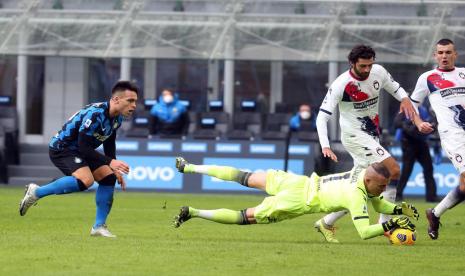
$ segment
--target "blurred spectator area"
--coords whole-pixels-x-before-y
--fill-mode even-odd
[[[283,103],[277,103],[275,107],[275,112],[271,113],[260,110],[258,101],[251,99],[242,99],[236,107],[233,115],[224,110],[224,103],[220,100],[209,100],[205,109],[193,111],[189,108],[192,106],[192,100],[186,100],[181,98],[180,100],[187,108],[190,120],[187,136],[179,137],[175,137],[163,135],[158,135],[151,130],[152,125],[151,120],[150,109],[156,101],[155,99],[142,99],[143,104],[138,108],[133,117],[124,121],[118,135],[125,137],[149,138],[153,137],[162,138],[169,138],[227,140],[284,140],[287,138],[302,141],[318,142],[317,132],[304,122],[302,123],[300,131],[290,133],[289,122],[292,115],[298,107]]]

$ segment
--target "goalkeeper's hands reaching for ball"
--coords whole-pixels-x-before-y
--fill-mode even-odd
[[[418,210],[412,205],[405,202],[402,202],[400,206],[396,206],[394,209],[393,214],[396,215],[404,215],[415,219],[418,220],[419,216]]]
[[[415,231],[415,226],[410,220],[408,217],[395,217],[383,223],[382,222],[383,231],[388,232],[393,230],[399,228],[407,229],[411,231]]]
[[[396,217],[392,218],[386,222],[382,223],[383,228],[385,232],[391,231],[397,228],[402,228],[410,230],[415,232],[415,225],[410,221],[409,217],[414,218],[418,221],[419,215],[418,211],[413,205],[402,202],[400,206],[395,206],[393,214],[396,215],[404,215],[408,217]]]

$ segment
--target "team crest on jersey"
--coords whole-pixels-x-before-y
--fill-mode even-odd
[[[465,79],[465,74],[462,72],[460,72],[459,75],[460,78]]]
[[[362,212],[365,214],[369,213],[368,212],[367,207],[367,205],[364,205],[363,208]]]
[[[74,161],[77,165],[78,164],[82,163],[82,159],[78,157],[75,157]]]
[[[85,128],[89,128],[92,123],[92,120],[88,119],[87,119],[84,124]]]
[[[379,83],[376,79],[373,83],[373,87],[377,90],[379,90],[380,83],[379,85]]]
[[[461,155],[460,154],[456,154],[454,158],[455,158],[455,159],[458,163],[462,163],[463,159]]]
[[[376,151],[378,155],[383,156],[385,153],[384,149],[383,149],[380,147],[379,147],[375,149],[377,150]]]

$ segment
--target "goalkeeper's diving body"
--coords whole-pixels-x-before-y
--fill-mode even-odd
[[[353,223],[362,239],[367,239],[382,235],[397,228],[404,228],[414,231],[415,226],[408,217],[418,219],[418,213],[415,207],[404,202],[399,206],[385,200],[380,195],[386,188],[390,180],[389,170],[382,163],[374,163],[365,169],[357,167],[348,172],[333,174],[320,177],[314,173],[310,176],[298,175],[277,170],[268,170],[264,172],[246,172],[232,167],[211,165],[196,165],[188,163],[185,159],[179,156],[176,160],[176,168],[183,173],[197,173],[204,174],[224,180],[237,182],[245,186],[262,190],[269,194],[258,206],[237,211],[227,209],[201,210],[186,206],[181,207],[180,213],[174,219],[174,226],[179,227],[188,220],[194,218],[200,218],[224,224],[267,224],[294,218],[306,214],[346,210],[350,212]],[[395,215],[406,215],[401,217],[394,217],[384,223],[370,225],[367,204],[369,200],[376,211],[380,213]]]

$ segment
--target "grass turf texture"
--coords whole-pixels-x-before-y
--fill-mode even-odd
[[[442,219],[443,226],[439,240],[433,241],[427,237],[424,210],[431,205],[418,200],[412,201],[422,214],[417,224],[418,241],[414,246],[392,246],[384,236],[364,241],[359,238],[348,216],[339,221],[337,236],[342,244],[328,244],[324,242],[322,236],[314,230],[313,224],[322,214],[308,215],[292,220],[270,225],[254,225],[250,226],[222,225],[198,219],[190,220],[176,230],[171,225],[172,217],[178,213],[179,206],[186,205],[207,209],[228,208],[237,210],[256,205],[262,200],[263,196],[205,195],[124,192],[117,192],[108,224],[111,231],[118,236],[117,240],[89,236],[94,217],[94,193],[90,192],[44,198],[23,217],[19,217],[18,204],[23,195],[23,189],[0,187],[0,275],[18,275],[22,274],[45,275],[108,275],[112,274],[153,275],[221,275],[230,274],[263,275],[327,275],[338,273],[345,275],[463,275],[463,250],[465,242],[465,228],[462,224],[465,216],[465,207],[461,205],[450,211]]]

